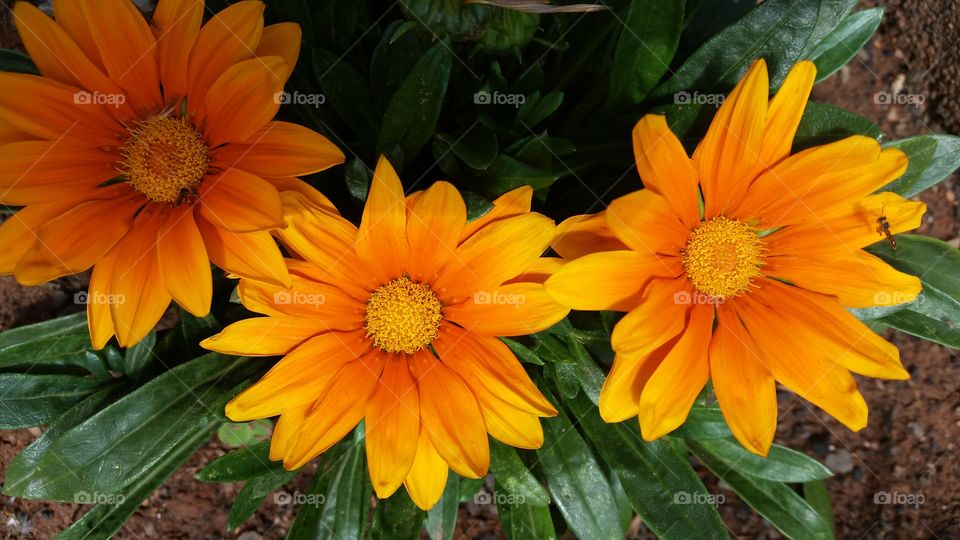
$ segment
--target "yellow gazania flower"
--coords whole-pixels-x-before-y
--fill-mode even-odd
[[[278,96],[298,57],[301,35],[298,24],[284,23],[264,27],[262,2],[239,1],[202,25],[203,0],[159,0],[150,25],[129,0],[60,0],[55,3],[55,21],[25,1],[17,3],[12,12],[22,40],[43,76],[0,72],[0,203],[25,207],[0,227],[0,274],[14,274],[22,284],[36,284],[93,268],[87,305],[91,340],[99,349],[115,334],[121,346],[132,346],[150,331],[173,299],[191,313],[203,317],[209,310],[212,291],[210,261],[234,274],[287,284],[291,281],[270,230],[283,225],[280,190],[309,190],[297,178],[342,162],[345,156],[323,136],[294,124],[271,121],[280,106]]]
[[[497,336],[523,335],[546,329],[564,318],[569,311],[548,297],[541,282],[560,265],[557,259],[540,258],[555,234],[552,220],[530,211],[532,189],[523,187],[502,196],[485,216],[468,223],[464,201],[453,186],[443,181],[405,198],[400,180],[387,160],[380,158],[359,229],[334,212],[312,208],[301,193],[283,193],[288,226],[278,233],[284,244],[301,258],[286,260],[294,283],[291,289],[241,278],[238,293],[245,307],[267,316],[237,322],[201,344],[208,349],[231,354],[255,356],[286,355],[264,378],[229,403],[225,413],[236,422],[281,415],[273,434],[270,457],[294,470],[328,449],[364,419],[370,476],[378,497],[389,497],[403,482],[415,503],[425,509],[434,505],[444,489],[448,466],[463,476],[477,478],[487,474],[489,459],[487,435],[520,448],[540,448],[544,439],[539,417],[555,415],[555,409],[535,387],[511,351]]]
[[[907,379],[897,350],[844,310],[911,301],[921,289],[918,278],[898,272],[861,248],[878,241],[877,218],[886,215],[894,233],[918,228],[925,206],[891,193],[873,193],[904,173],[908,159],[897,149],[882,149],[874,139],[858,136],[788,155],[815,76],[814,64],[804,61],[794,66],[777,95],[768,101],[768,75],[762,59],[753,65],[719,110],[702,142],[690,159],[662,116],[649,115],[640,120],[633,133],[637,167],[646,188],[615,200],[603,214],[574,217],[560,225],[554,247],[563,257],[574,258],[546,282],[547,292],[572,309],[628,311],[611,335],[616,360],[601,392],[600,411],[606,422],[618,422],[637,415],[644,439],[653,440],[680,426],[709,377],[730,430],[747,449],[766,456],[777,425],[776,380],[857,431],[867,424],[867,407],[849,371],[880,378]]]

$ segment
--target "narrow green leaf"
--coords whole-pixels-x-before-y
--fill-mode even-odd
[[[405,490],[398,490],[390,498],[378,501],[370,533],[371,540],[416,540],[420,538],[420,533],[426,518],[426,513],[418,508],[411,499]]]
[[[288,471],[282,469],[278,471],[271,471],[252,478],[247,481],[235,497],[228,514],[228,529],[235,529],[256,512],[266,498],[289,481],[296,475],[296,471]]]
[[[635,0],[630,3],[615,50],[611,72],[610,102],[614,105],[635,105],[641,103],[648,93],[667,72],[677,49],[684,20],[685,0]]]
[[[933,134],[911,137],[886,143],[884,148],[898,148],[908,156],[909,162],[907,170],[903,176],[878,191],[891,191],[906,197],[912,197],[943,180],[960,167],[960,137],[941,134]]]
[[[515,449],[492,439],[490,443],[491,455],[490,469],[498,484],[499,488],[512,495],[517,503],[539,506],[547,506],[550,501],[550,497],[545,489],[523,462]]]
[[[530,185],[536,190],[547,188],[559,178],[559,174],[527,164],[505,154],[499,154],[482,176],[483,180],[484,193],[493,197],[524,185]]]
[[[0,332],[0,352],[8,347],[52,337],[86,330],[86,316],[85,312],[78,313],[30,325],[20,327]]]
[[[582,396],[566,403],[579,419],[582,427],[603,459],[617,475],[631,504],[650,530],[661,537],[682,538],[727,538],[726,529],[715,507],[711,504],[712,498],[684,455],[666,440],[647,442],[642,441],[636,421],[611,424],[603,422],[596,407]]]
[[[0,369],[26,372],[34,366],[51,367],[55,368],[74,367],[82,368],[100,379],[109,378],[108,367],[94,350],[90,342],[88,333],[84,330],[79,332],[75,331],[10,345],[0,349]]]
[[[50,422],[68,410],[83,399],[102,387],[102,381],[77,376],[63,375],[38,375],[14,373],[0,374],[0,429],[17,429],[36,426]]]
[[[511,350],[521,362],[539,365],[544,365],[543,361],[532,349],[513,339],[507,338],[500,338]]]
[[[856,54],[870,39],[876,31],[883,17],[883,7],[859,11],[848,16],[828,35],[815,46],[808,56],[814,63],[817,69],[817,82],[824,80],[849,62]]]
[[[698,407],[694,406],[691,410],[684,424],[673,433],[674,436],[695,440],[712,439],[716,439],[730,437],[731,433],[719,408]]]
[[[862,135],[880,140],[882,133],[874,122],[854,113],[830,105],[814,102],[808,102],[797,131],[794,138],[793,147],[794,152],[814,146],[821,145],[840,140],[853,135]]]
[[[493,162],[497,155],[499,149],[497,137],[493,130],[481,123],[477,122],[463,133],[456,137],[439,132],[436,137],[441,140],[450,151],[472,169],[479,170],[486,170]]]
[[[23,73],[37,75],[41,74],[29,56],[18,51],[6,49],[0,49],[0,71],[6,72]]]
[[[135,379],[139,379],[142,374],[149,364],[155,360],[154,349],[156,345],[156,332],[151,332],[142,340],[126,351],[124,362],[124,373]]]
[[[809,505],[816,510],[830,527],[831,531],[835,534],[835,528],[834,515],[830,496],[826,484],[826,480],[819,480],[804,483],[804,498]]]
[[[741,473],[763,479],[782,482],[799,483],[829,478],[833,474],[827,467],[806,455],[785,447],[775,444],[771,446],[769,454],[766,458],[754,454],[744,449],[733,437],[716,439],[704,439],[697,441],[700,446]]]
[[[427,512],[427,518],[424,527],[431,540],[451,540],[454,536],[460,501],[460,476],[452,471],[448,476],[446,486],[439,502]]]
[[[436,42],[419,60],[391,100],[386,111],[377,145],[381,151],[389,145],[399,143],[402,147],[406,160],[412,160],[429,141],[434,134],[449,80],[452,64],[452,56],[449,43],[441,40]]]
[[[696,441],[688,441],[688,446],[693,454],[712,472],[729,485],[732,490],[756,511],[785,535],[794,540],[802,540],[833,539],[833,534],[828,525],[818,513],[787,485],[781,482],[774,482],[743,474],[729,466],[726,462]]]
[[[531,130],[550,116],[561,106],[564,98],[564,94],[558,91],[554,91],[542,96],[537,92],[530,96],[517,112],[516,121],[517,126],[527,130]]]
[[[323,96],[325,106],[329,105],[340,117],[348,127],[364,140],[372,140],[376,136],[379,122],[375,114],[374,102],[371,90],[367,81],[351,62],[344,60],[341,56],[324,49],[316,48],[313,51],[313,65]]]
[[[558,536],[554,527],[549,507],[511,502],[508,493],[500,503],[501,495],[499,483],[497,486],[498,498],[497,510],[503,532],[511,540],[557,540]]]
[[[269,456],[269,442],[263,442],[250,446],[232,451],[212,461],[195,475],[198,480],[205,482],[231,482],[247,480],[254,477],[265,475],[272,472],[278,473],[285,470],[281,461],[270,461]]]

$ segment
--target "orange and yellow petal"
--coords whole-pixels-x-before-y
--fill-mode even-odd
[[[394,356],[387,359],[383,372],[375,390],[367,403],[365,413],[365,442],[368,466],[373,487],[378,498],[387,498],[401,485],[411,470],[417,451],[420,422],[420,402],[418,389],[404,357]]]
[[[601,417],[605,422],[612,423],[620,422],[638,415],[640,398],[644,387],[663,358],[664,350],[660,350],[637,356],[617,353],[612,367],[603,384],[599,400],[599,409]],[[668,344],[661,348],[669,351]]]
[[[218,334],[204,340],[199,344],[204,348],[222,353],[243,356],[272,356],[288,354],[295,348],[312,337],[329,330],[325,323],[290,317],[256,317],[239,321],[228,326]]]
[[[373,180],[365,206],[355,244],[356,253],[383,283],[401,276],[406,266],[409,255],[409,246],[407,238],[407,207],[401,182],[394,168],[385,157],[381,156],[376,167]]]
[[[283,121],[271,121],[250,136],[247,141],[231,143],[216,150],[214,164],[222,168],[236,167],[252,174],[266,178],[307,176],[344,162],[344,153],[325,137],[305,127]]]
[[[633,129],[633,144],[637,167],[645,188],[664,197],[685,226],[691,228],[700,223],[698,203],[698,173],[679,140],[670,129],[663,115],[647,115],[641,119]]]
[[[617,238],[631,249],[643,254],[654,255],[678,255],[685,245],[689,237],[690,228],[684,225],[669,201],[651,190],[643,189],[621,197],[612,202],[606,211],[606,222]]]
[[[245,0],[231,5],[213,16],[201,29],[190,55],[189,68],[189,105],[191,114],[195,112],[199,103],[203,103],[211,86],[225,71],[238,62],[252,58],[263,34],[264,25],[263,14],[265,5],[257,0]]]
[[[764,137],[759,158],[760,166],[767,169],[789,155],[797,129],[799,125],[816,77],[816,66],[811,60],[803,60],[793,66],[775,96],[769,102],[764,129]]]
[[[410,251],[407,271],[412,280],[422,282],[431,282],[435,280],[439,271],[455,255],[466,220],[466,206],[461,195],[452,184],[440,181],[434,184],[420,195],[413,204],[407,215],[407,239]]]
[[[417,440],[417,448],[415,457],[404,484],[411,498],[418,507],[424,510],[429,510],[438,502],[444,490],[449,472],[449,467],[436,450],[425,427],[421,426],[420,434]]]
[[[644,292],[637,307],[625,315],[615,326],[611,336],[611,345],[617,353],[632,357],[641,357],[650,353],[680,333],[685,328],[687,316],[691,306],[697,299],[685,277],[674,279],[654,278]]]
[[[334,285],[316,282],[302,276],[291,274],[292,286],[288,288],[253,280],[241,280],[237,291],[244,306],[251,311],[267,315],[303,319],[332,330],[354,330],[363,327],[365,305]]]
[[[261,280],[288,287],[290,286],[290,277],[282,256],[278,247],[269,232],[263,231],[247,233],[236,233],[211,222],[199,215],[196,215],[198,227],[203,237],[210,260],[223,269],[238,276]]]
[[[240,233],[260,231],[283,227],[284,222],[281,198],[275,186],[263,179],[239,169],[230,169],[216,176],[208,177],[202,185],[199,191],[201,214],[210,222],[229,231]]]
[[[301,45],[302,33],[299,25],[291,22],[284,22],[271,25],[265,27],[259,43],[255,53],[257,57],[276,56],[283,58],[287,70],[278,75],[286,82],[297,63]]]
[[[577,310],[611,310],[626,311],[637,305],[639,295],[647,282],[654,277],[677,277],[683,272],[679,258],[650,255],[634,251],[605,251],[584,256],[567,263],[545,282],[546,291],[558,302]]]
[[[458,304],[444,307],[444,317],[458,324],[469,331],[482,335],[495,336],[516,336],[532,334],[549,328],[565,318],[570,309],[557,301],[547,292],[543,284],[522,282],[503,285],[487,293],[478,293]]]
[[[157,240],[157,252],[160,268],[160,274],[168,291],[176,302],[186,310],[197,317],[204,317],[209,313],[212,297],[212,274],[208,255],[191,207],[183,205],[170,211],[159,230]]]
[[[197,122],[204,127],[204,135],[210,147],[216,147],[229,142],[246,142],[275,116],[280,105],[277,95],[283,87],[284,82],[279,76],[286,68],[286,64],[281,57],[271,56],[242,61],[230,67],[215,81],[204,99],[202,108],[197,118]]]
[[[189,65],[190,53],[199,34],[203,18],[204,0],[159,0],[152,18],[152,22],[157,45],[157,60],[160,78],[162,82],[165,102],[172,102],[174,98],[186,96],[189,90]]]
[[[491,210],[468,223],[462,231],[461,241],[465,240],[484,227],[497,220],[511,216],[529,212],[532,204],[533,189],[529,186],[521,186],[502,195],[493,201]]]
[[[606,211],[594,214],[574,216],[565,220],[557,226],[556,234],[551,246],[557,253],[566,259],[570,260],[578,258],[588,254],[603,251],[615,251],[628,249],[627,245],[620,241],[608,225]]]

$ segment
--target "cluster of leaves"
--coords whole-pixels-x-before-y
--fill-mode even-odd
[[[633,163],[629,129],[644,113],[662,113],[690,150],[700,140],[717,105],[683,101],[678,96],[727,92],[755,58],[766,58],[774,88],[797,59],[814,59],[820,80],[839,70],[870,39],[882,17],[881,8],[854,11],[856,0],[764,0],[616,0],[605,13],[538,15],[452,0],[403,0],[382,11],[382,3],[347,0],[275,0],[269,2],[268,18],[301,23],[305,49],[287,92],[324,96],[284,106],[284,114],[327,135],[349,155],[347,165],[309,178],[350,217],[356,218],[368,191],[372,165],[380,154],[388,155],[412,192],[441,177],[452,181],[467,197],[472,217],[486,212],[493,197],[522,184],[535,187],[538,209],[554,219],[598,210],[613,197],[640,187]],[[634,421],[604,425],[596,407],[604,372],[613,360],[608,340],[613,315],[579,315],[544,333],[507,342],[561,413],[543,421],[546,443],[537,451],[515,450],[491,440],[493,487],[451,474],[442,500],[430,513],[418,510],[402,490],[371,510],[362,428],[322,456],[288,538],[417,538],[423,529],[435,540],[451,539],[460,502],[494,502],[509,538],[557,538],[568,530],[585,539],[622,538],[635,513],[658,536],[673,538],[722,538],[728,535],[711,495],[691,465],[691,455],[789,538],[832,538],[830,503],[823,483],[830,471],[801,453],[775,445],[766,460],[749,453],[734,440],[706,390],[681,430],[654,443],[643,442]],[[271,362],[202,354],[195,344],[242,315],[242,308],[228,301],[231,284],[220,275],[213,318],[196,319],[184,313],[178,325],[129,350],[91,350],[82,313],[0,334],[0,426],[6,430],[47,424],[45,432],[10,464],[3,489],[7,495],[74,502],[81,492],[107,498],[66,531],[62,538],[102,538],[117,531],[143,500],[215,432],[235,450],[209,464],[196,477],[204,482],[245,482],[229,514],[229,527],[237,527],[294,475],[268,459],[265,424],[229,424],[223,415],[223,403],[267,370]],[[951,275],[960,254],[942,241],[902,235],[897,252],[880,243],[869,249],[900,270],[922,277],[922,302],[856,312],[876,328],[892,327],[949,346],[960,347],[960,291]],[[885,189],[910,197],[937,183],[960,165],[960,139],[942,135],[925,135],[884,144],[901,148],[911,158],[907,173]],[[809,103],[795,141],[797,150],[859,133],[882,140],[882,133],[872,121],[826,104]],[[34,68],[27,57],[8,51],[0,54],[0,69],[30,73]],[[210,0],[211,12],[224,7],[225,0]]]

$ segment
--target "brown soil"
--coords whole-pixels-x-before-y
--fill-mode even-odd
[[[861,379],[861,389],[871,409],[870,427],[854,434],[823,413],[788,393],[780,393],[781,416],[776,442],[804,451],[829,465],[837,475],[827,482],[834,504],[838,538],[960,538],[960,469],[956,449],[960,436],[960,358],[949,349],[898,334],[890,334],[913,378],[907,382]],[[960,133],[960,4],[950,1],[887,0],[887,18],[874,40],[843,70],[815,88],[814,98],[852,110],[877,121],[890,139],[934,132]],[[226,515],[238,484],[204,484],[193,480],[193,473],[227,449],[212,440],[139,509],[117,536],[121,538],[207,539],[224,538],[283,538],[292,520],[293,507],[276,505],[270,500],[237,531],[226,531]],[[36,288],[22,288],[9,278],[0,278],[0,329],[43,320],[78,308],[72,303],[72,294],[84,286],[84,278],[71,278]],[[0,497],[0,538],[49,538],[80,516],[85,509],[77,505],[39,502]],[[920,196],[930,207],[920,232],[960,245],[956,176]],[[720,510],[732,534],[741,538],[781,538],[780,534],[706,474],[711,490],[719,490],[727,496]],[[457,538],[504,538],[490,508],[467,503],[461,507]],[[39,429],[0,432],[0,469],[5,469],[15,455],[38,435]],[[920,106],[878,104],[873,96],[880,91],[923,96]],[[875,504],[879,492],[923,497],[921,505]],[[16,47],[16,34],[11,34],[7,9],[0,11],[0,47]],[[301,473],[287,489],[306,489],[308,473]],[[634,524],[630,537],[649,538],[642,525]]]

